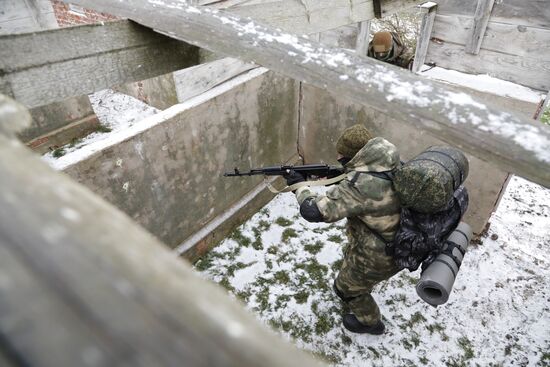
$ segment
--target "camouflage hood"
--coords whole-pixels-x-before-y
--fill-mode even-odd
[[[381,137],[377,137],[372,139],[362,148],[358,152],[345,166],[346,171],[373,172],[380,172],[392,170],[397,167],[400,161],[397,149],[393,144]]]

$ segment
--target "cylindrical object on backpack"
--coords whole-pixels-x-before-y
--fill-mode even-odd
[[[468,175],[469,165],[467,158],[459,149],[447,146],[433,146],[406,163],[395,172],[393,182],[402,206],[421,213],[434,213],[445,209],[451,200],[454,192],[464,181]]]
[[[419,297],[432,306],[437,306],[443,304],[448,300],[462,261],[473,234],[471,227],[464,222],[460,222],[456,229],[453,231],[446,241],[442,251],[437,257],[423,272],[420,280],[416,286],[416,290]]]

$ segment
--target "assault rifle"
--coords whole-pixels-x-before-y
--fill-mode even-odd
[[[307,178],[334,178],[344,173],[344,170],[342,166],[331,166],[324,164],[309,164],[307,165],[295,165],[297,166],[287,165],[275,166],[258,168],[254,168],[246,172],[240,172],[236,167],[233,172],[228,172],[223,175],[227,177],[234,177],[258,175],[273,176],[283,176],[291,173],[291,171],[299,172]]]

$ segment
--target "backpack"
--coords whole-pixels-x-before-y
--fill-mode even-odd
[[[457,227],[468,206],[468,192],[462,185],[468,174],[468,160],[462,152],[455,148],[444,146],[435,146],[429,148],[411,160],[392,171],[379,173],[369,172],[375,176],[391,180],[402,206],[400,224],[393,241],[386,241],[386,253],[394,258],[398,266],[403,269],[415,270],[422,264],[424,269],[431,264],[442,250],[447,238]]]

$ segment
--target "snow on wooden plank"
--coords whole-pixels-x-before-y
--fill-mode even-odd
[[[146,79],[197,64],[199,60],[198,48],[163,36],[137,24],[125,21],[109,22],[104,25],[88,25],[24,34],[0,36],[0,92],[10,95],[30,108],[65,99],[69,97],[89,93],[119,84]]]
[[[198,4],[207,5],[216,9],[224,9],[243,18],[249,17],[257,21],[298,34],[312,34],[375,18],[373,0],[274,0],[249,2],[240,0],[230,1],[203,1]],[[419,4],[424,0],[382,0],[380,3],[382,16],[385,16]]]
[[[312,41],[259,25],[250,20],[244,20],[219,11],[197,8],[181,2],[157,0],[137,0],[130,3],[107,0],[71,0],[77,4],[129,18],[177,38],[210,50],[235,57],[264,66],[298,80],[306,82],[357,102],[368,105],[405,123],[412,124],[433,134],[444,141],[456,145],[477,156],[494,162],[505,170],[519,174],[543,185],[550,186],[550,149],[550,131],[547,127],[476,101],[468,94],[450,91],[441,84],[427,80],[402,69],[340,49],[328,48]]]

